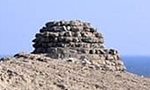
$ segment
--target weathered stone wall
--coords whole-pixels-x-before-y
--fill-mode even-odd
[[[36,38],[32,41],[34,42],[33,47],[36,49],[32,52],[37,54],[40,53],[45,53],[49,55],[52,58],[58,59],[59,58],[65,59],[66,58],[76,58],[80,60],[85,60],[85,59],[90,62],[90,64],[101,66],[105,69],[114,70],[112,71],[118,70],[123,71],[125,68],[122,61],[121,61],[117,51],[113,49],[106,49],[104,46],[104,39],[101,33],[98,33],[96,29],[91,26],[90,23],[84,22],[82,22],[78,20],[74,21],[58,21],[56,22],[54,21],[46,23],[46,25],[39,31],[41,32],[36,34]]]

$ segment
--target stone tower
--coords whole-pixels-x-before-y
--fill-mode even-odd
[[[44,27],[42,29],[41,28],[39,33],[37,33],[35,37],[37,37],[32,41],[34,42],[33,47],[36,49],[32,52],[35,54],[47,54],[52,58],[58,59],[59,58],[63,58],[61,59],[68,58],[75,58],[79,60],[81,60],[85,59],[91,63],[92,64],[97,65],[103,67],[102,69],[106,69],[115,71],[117,70],[122,71],[126,70],[125,69],[123,62],[121,61],[117,51],[113,49],[106,49],[104,46],[104,39],[101,33],[97,32],[97,30],[90,25],[90,23],[79,21],[81,20],[76,20],[74,21],[54,21],[46,23]]]

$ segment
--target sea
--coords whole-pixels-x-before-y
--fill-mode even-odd
[[[122,58],[125,65],[127,69],[127,71],[128,71],[135,74],[146,77],[150,77],[150,56],[123,56]]]
[[[138,76],[150,77],[150,56],[122,56],[122,59],[127,69],[127,71],[135,74],[140,75]],[[0,55],[0,58],[5,57],[7,56]]]

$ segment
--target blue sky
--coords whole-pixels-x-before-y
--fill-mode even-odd
[[[38,32],[41,27],[47,22],[51,20],[72,20],[79,19],[81,20],[90,22],[93,26],[98,28],[100,33],[101,32],[102,32],[104,36],[106,48],[114,48],[118,50],[123,55],[150,55],[150,50],[149,52],[150,44],[149,40],[150,38],[150,0],[0,0],[0,55],[3,54],[3,55],[14,54],[22,51],[29,52],[33,50],[32,45],[32,39],[33,39],[36,32]]]

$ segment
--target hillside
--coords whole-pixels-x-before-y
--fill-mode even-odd
[[[5,60],[0,63],[0,90],[149,90],[150,86],[150,79],[148,78],[143,78],[127,72],[113,71],[108,71],[100,70],[100,68],[93,65],[85,64],[79,62],[79,63],[68,60],[57,60],[49,58],[42,54],[26,54],[22,55],[17,55],[14,57]]]

